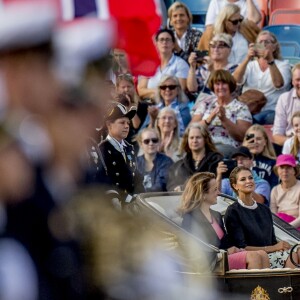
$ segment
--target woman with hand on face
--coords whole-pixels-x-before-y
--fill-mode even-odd
[[[144,128],[139,134],[137,139],[141,150],[143,151],[143,155],[137,157],[137,166],[140,172],[143,177],[143,183],[145,191],[147,192],[166,191],[167,176],[169,168],[173,163],[172,159],[164,154],[159,152],[159,147],[160,141],[159,134],[156,129],[148,128]]]
[[[254,122],[262,125],[267,124],[274,124],[275,109],[278,98],[281,94],[289,89],[291,81],[291,70],[288,61],[282,60],[279,43],[275,35],[268,31],[261,31],[257,37],[255,45],[252,42],[249,46],[248,53],[246,57],[233,74],[238,84],[243,85],[243,92],[244,92],[250,89],[256,89],[263,93],[267,97],[267,102],[260,113],[253,115]],[[258,59],[252,59],[256,57]]]
[[[175,48],[176,54],[187,61],[190,53],[196,49],[200,39],[202,32],[201,31],[191,27],[192,21],[192,15],[188,7],[182,2],[176,1],[169,7],[168,12],[168,16],[176,39]]]
[[[204,57],[200,62],[196,52],[192,52],[189,57],[188,61],[190,66],[189,72],[187,80],[187,87],[190,92],[200,92],[211,93],[210,89],[207,86],[207,82],[209,78],[212,71],[222,69],[227,70],[232,74],[238,65],[236,64],[229,63],[228,59],[230,55],[231,51],[232,43],[232,37],[228,34],[225,33],[215,34],[209,45],[210,53],[210,57]]]
[[[168,191],[180,191],[187,179],[196,173],[208,171],[209,172],[216,173],[217,165],[222,159],[222,155],[218,153],[216,149],[206,128],[198,123],[191,123],[186,130],[181,143],[180,150],[180,154],[183,155],[184,153],[184,157],[178,161],[170,168],[169,173],[169,179],[167,187]]]
[[[207,127],[210,133],[218,151],[224,155],[224,157],[229,158],[231,154],[236,148],[240,146],[246,131],[252,125],[252,117],[247,106],[236,99],[232,95],[236,89],[236,83],[232,75],[227,70],[217,70],[211,73],[208,85],[217,97],[212,100],[203,100],[193,115],[192,122],[198,122],[202,125]]]
[[[300,181],[296,178],[300,175],[300,170],[297,165],[295,157],[291,154],[283,154],[278,156],[274,170],[280,179],[280,183],[272,189],[271,196],[271,203],[270,207],[272,212],[277,214],[281,218],[295,227],[300,231]]]
[[[175,44],[176,40],[173,31],[169,29],[161,29],[156,33],[155,41],[161,63],[156,72],[155,75],[150,78],[144,77],[139,78],[138,87],[138,92],[139,96],[143,99],[148,99],[153,100],[156,95],[156,89],[158,85],[161,78],[166,75],[176,76],[183,91],[185,91],[186,87],[186,79],[188,75],[189,66],[186,61],[179,57],[174,54]]]
[[[133,119],[132,120],[132,125],[135,130],[139,130],[139,129],[143,123],[147,115],[147,112],[148,104],[142,101],[141,100],[137,94],[135,88],[133,76],[130,74],[119,74],[116,80],[116,92],[119,94],[125,94],[129,96],[130,102],[130,107],[132,106],[136,106],[137,108],[137,112]]]
[[[181,205],[178,210],[183,216],[182,227],[204,241],[212,245],[221,249],[227,250],[228,256],[229,269],[260,269],[269,267],[269,260],[267,254],[263,250],[253,251],[245,251],[245,249],[230,245],[223,223],[221,214],[211,209],[211,206],[217,203],[217,197],[219,192],[214,174],[207,172],[195,174],[189,179],[182,195]]]
[[[271,211],[268,207],[253,200],[252,194],[255,188],[255,185],[251,171],[247,168],[243,167],[236,167],[231,173],[229,178],[232,189],[238,194],[238,201],[228,207],[225,216],[225,224],[229,237],[230,242],[238,248],[244,248],[248,251],[253,251],[262,250],[268,253],[270,261],[270,268],[280,268],[284,267],[295,268],[289,258],[291,245],[285,241],[277,241],[276,239]],[[296,263],[299,263],[300,259],[300,252],[298,251],[292,254]]]
[[[278,184],[278,178],[274,172],[273,168],[276,162],[276,154],[272,143],[265,130],[263,126],[258,124],[254,124],[246,132],[243,143],[243,146],[247,147],[253,156],[253,169],[257,174],[261,178],[269,182],[271,188]]]
[[[173,109],[169,107],[165,107],[159,111],[154,127],[156,128],[159,134],[161,141],[159,150],[163,153],[170,157],[175,163],[179,158],[178,147],[179,149],[179,126],[177,118],[176,113]]]
[[[186,127],[189,123],[191,119],[190,111],[187,100],[179,83],[178,77],[167,75],[162,77],[157,88],[156,97],[157,101],[157,105],[148,107],[148,115],[141,128],[147,127],[154,127],[155,122],[158,114],[161,109],[165,107],[169,107],[173,109],[176,113],[176,117],[178,121],[179,125],[179,130],[180,136],[182,136]]]

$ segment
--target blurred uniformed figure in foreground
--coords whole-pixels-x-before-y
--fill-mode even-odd
[[[119,198],[122,204],[130,203],[135,193],[143,192],[143,188],[140,175],[137,169],[135,148],[125,140],[129,132],[130,125],[130,121],[136,113],[136,107],[132,106],[129,110],[121,103],[112,103],[112,107],[109,109],[105,119],[105,124],[108,134],[105,140],[99,144],[100,156],[99,160],[100,166],[96,176],[96,181],[100,183],[105,184],[112,189],[116,189],[120,194]]]
[[[116,210],[105,197],[101,189],[93,187],[77,193],[73,201],[64,206],[58,215],[52,217],[64,220],[64,223],[52,222],[57,225],[54,229],[57,235],[66,236],[70,235],[73,239],[78,240],[82,255],[83,267],[87,288],[87,300],[105,299],[110,300],[164,300],[168,299],[177,300],[216,300],[221,298],[214,289],[211,276],[203,277],[190,275],[183,272],[195,272],[208,268],[205,256],[197,243],[189,243],[189,236],[183,236],[169,232],[169,228],[157,219],[153,220],[146,215],[132,215]]]
[[[20,299],[29,300],[38,300],[38,281],[36,269],[31,257],[25,247],[17,240],[13,237],[9,236],[6,231],[6,223],[5,208],[9,205],[19,203],[25,200],[32,192],[34,181],[34,172],[28,160],[22,152],[16,140],[7,132],[3,126],[0,126],[0,274],[0,300],[16,300]]]
[[[76,81],[58,80],[53,67],[53,49],[52,39],[57,20],[56,7],[54,1],[43,1],[9,1],[0,12],[2,26],[0,26],[0,57],[4,80],[4,93],[7,101],[4,107],[4,122],[16,137],[24,154],[30,161],[36,177],[32,193],[23,203],[11,203],[7,209],[6,233],[22,243],[33,259],[38,275],[38,299],[57,300],[74,299],[84,299],[77,248],[73,241],[56,239],[51,232],[49,226],[52,213],[71,198],[75,194],[87,168],[86,151],[85,145],[87,137],[91,135],[101,119],[102,94],[98,92],[99,98],[91,96],[97,94],[87,89],[97,86],[89,81],[81,86],[81,81],[87,64],[92,60],[101,59],[104,53],[96,50],[101,46],[103,35],[84,35],[96,39],[92,46],[80,35],[80,44],[76,46],[90,47],[84,56],[75,57],[80,66],[76,71]],[[64,56],[71,58],[66,52],[73,50],[76,54],[84,54],[71,43],[71,47],[67,49]],[[93,30],[103,30],[97,21]],[[75,33],[68,38],[74,41]],[[90,52],[94,52],[91,59]]]

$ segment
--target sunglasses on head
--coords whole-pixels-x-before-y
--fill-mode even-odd
[[[147,139],[143,140],[143,143],[147,145],[150,143],[151,140],[153,144],[157,144],[159,140],[158,138],[149,138],[151,139]]]
[[[163,85],[159,87],[161,90],[167,90],[165,89],[174,90],[177,88],[177,85]]]
[[[124,77],[122,78],[128,78],[132,79],[134,77],[129,73],[122,73],[117,76],[120,78]]]
[[[237,25],[237,24],[242,22],[243,20],[243,18],[239,18],[241,19],[231,20],[229,19],[228,21],[232,23],[233,25]]]

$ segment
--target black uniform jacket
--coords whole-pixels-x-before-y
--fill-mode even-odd
[[[99,148],[102,156],[102,165],[99,169],[96,181],[101,183],[105,183],[107,185],[111,185],[112,189],[116,189],[122,193],[129,194],[137,193],[143,191],[143,187],[141,182],[141,177],[137,170],[136,156],[134,148],[132,145],[125,141],[126,147],[124,147],[125,155],[125,160],[123,154],[114,147],[108,140],[105,140],[99,144]]]

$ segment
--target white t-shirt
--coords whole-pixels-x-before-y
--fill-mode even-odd
[[[280,89],[275,88],[271,78],[270,69],[268,68],[264,71],[260,70],[259,64],[257,60],[253,60],[248,63],[244,77],[243,82],[244,82],[243,91],[244,92],[249,89],[256,89],[260,91],[265,95],[267,99],[267,104],[263,107],[262,111],[266,110],[270,110],[275,111],[276,106],[279,96],[284,92],[289,90],[291,78],[291,73],[290,66],[288,61],[275,60],[276,65],[280,72],[284,80],[284,85]]]
[[[248,42],[244,36],[238,32],[236,32],[232,39],[233,41],[233,43],[230,54],[228,58],[229,63],[236,64],[240,64],[245,58],[248,52]]]
[[[186,62],[186,61],[179,57],[173,54],[169,62],[166,67],[162,70],[159,66],[154,76],[150,78],[149,79],[148,83],[147,88],[156,88],[163,75],[168,75],[175,76],[178,78],[187,78],[189,70],[189,66]]]
[[[211,0],[210,4],[209,5],[206,17],[206,21],[205,26],[209,25],[214,24],[217,16],[220,12],[223,7],[228,4],[233,4],[226,0]],[[247,11],[247,5],[246,0],[239,0],[239,1],[232,3],[234,4],[240,7],[241,11],[241,15],[245,18],[249,17],[248,16]],[[252,0],[254,4],[260,12],[259,4],[258,6],[257,0]]]
[[[282,151],[282,154],[291,154],[291,150],[293,146],[294,142],[294,136],[289,138],[284,142],[284,143]],[[300,152],[298,152],[297,156],[298,164],[300,161]]]

